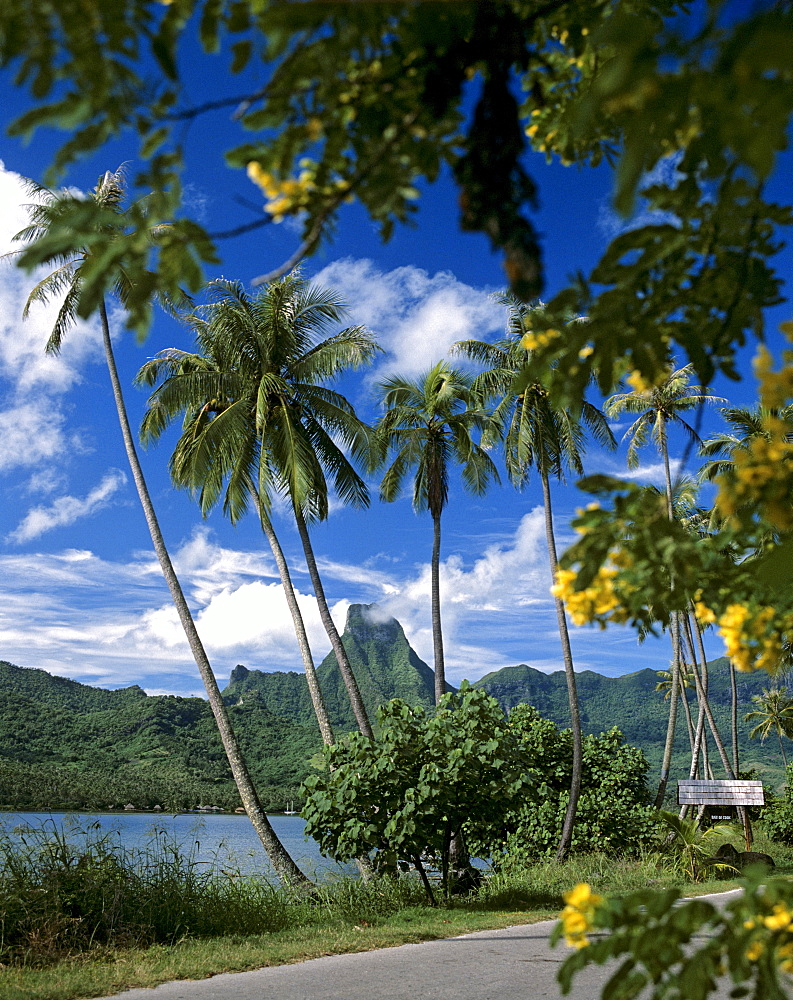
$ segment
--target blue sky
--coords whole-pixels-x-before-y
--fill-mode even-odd
[[[106,687],[139,684],[152,693],[201,694],[201,685],[156,564],[126,465],[95,322],[73,330],[58,359],[42,355],[53,313],[38,308],[24,324],[20,312],[34,279],[0,261],[0,531],[0,659]],[[443,180],[423,191],[416,227],[401,230],[384,246],[359,206],[345,207],[333,240],[303,266],[306,275],[338,290],[350,305],[349,323],[364,323],[380,335],[384,353],[373,369],[345,380],[342,387],[365,419],[373,419],[372,384],[394,371],[418,375],[464,338],[494,339],[504,331],[504,313],[491,296],[504,285],[499,261],[481,237],[459,232],[454,188]],[[548,671],[561,668],[537,483],[520,494],[508,486],[495,487],[483,498],[469,498],[454,484],[444,521],[442,584],[448,679],[454,684],[521,661]],[[221,685],[237,662],[261,670],[302,668],[271,556],[252,517],[233,528],[217,512],[204,521],[190,498],[171,489],[167,473],[170,437],[141,457],[169,546]],[[353,513],[334,504],[331,517],[314,530],[314,542],[335,617],[342,626],[349,602],[376,602],[400,620],[418,653],[432,665],[429,588],[430,518],[413,514],[409,498],[381,505],[374,481],[371,510]],[[611,172],[553,166],[536,154],[530,164],[541,189],[536,224],[542,234],[549,296],[576,270],[588,270],[623,223],[610,208]],[[222,229],[256,218],[260,194],[241,172],[229,172],[221,162],[227,123],[220,117],[194,128],[187,137],[187,199],[209,229]],[[632,631],[573,629],[575,667],[615,675],[646,667],[665,669],[669,657],[664,639],[639,645]],[[27,147],[2,135],[0,146],[0,252],[11,250],[10,237],[25,224],[20,174],[40,180],[54,148],[53,136],[38,137]],[[287,258],[299,242],[297,230],[287,221],[221,244],[222,263],[207,274],[249,281]],[[136,344],[117,309],[113,317],[118,362],[134,427],[139,425],[146,397],[130,383],[143,361],[166,346],[193,347],[184,329],[160,314],[145,345]],[[328,651],[294,530],[284,510],[274,521],[294,573],[317,661]],[[66,182],[84,190],[135,152],[123,141],[74,169]],[[586,498],[571,485],[556,490],[556,525],[561,548],[570,540],[569,517]],[[750,404],[754,389],[748,349],[742,357],[745,382],[712,387],[735,402]],[[617,454],[588,453],[587,471],[624,472],[624,445]],[[660,482],[658,458],[648,447],[641,479]],[[769,342],[778,347],[776,325],[790,313],[782,306],[769,315]],[[780,168],[775,195],[789,200],[789,187]],[[704,419],[707,433],[721,426],[715,411]],[[12,92],[7,119],[25,105]],[[779,268],[789,274],[793,256],[785,250]],[[193,98],[203,97],[199,73],[194,73]],[[711,637],[710,651],[719,656],[720,642]]]

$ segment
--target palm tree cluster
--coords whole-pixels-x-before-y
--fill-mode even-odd
[[[582,472],[587,435],[605,449],[617,446],[607,421],[625,412],[637,415],[627,432],[629,465],[637,465],[639,450],[651,436],[663,460],[666,512],[698,531],[708,530],[708,516],[696,507],[693,483],[673,479],[668,440],[669,426],[678,425],[707,458],[700,479],[713,480],[767,423],[762,413],[728,408],[723,414],[735,432],[701,441],[697,428],[682,417],[720,399],[691,383],[691,367],[674,370],[657,386],[612,396],[601,410],[584,398],[576,412],[557,407],[544,385],[529,378],[533,326],[540,313],[508,296],[502,298],[508,318],[505,338],[493,343],[469,339],[455,346],[466,367],[441,360],[417,379],[393,375],[375,386],[380,415],[369,427],[333,384],[344,374],[372,363],[379,349],[375,335],[360,325],[342,328],[346,310],[340,298],[293,272],[250,295],[239,282],[220,279],[208,284],[205,304],[162,303],[183,315],[196,344],[194,350],[167,348],[142,366],[135,381],[151,390],[140,436],[145,444],[156,442],[178,420],[182,428],[169,462],[173,485],[190,493],[205,516],[218,505],[234,524],[252,509],[273,554],[292,618],[318,725],[326,745],[335,738],[322,695],[305,626],[272,517],[275,504],[285,505],[294,520],[319,610],[361,734],[373,739],[372,727],[348,657],[330,613],[311,540],[311,527],[327,518],[332,497],[360,509],[371,502],[364,476],[381,470],[380,499],[394,502],[410,482],[414,508],[432,517],[431,602],[436,704],[446,692],[441,606],[441,526],[455,467],[466,492],[481,496],[500,475],[491,453],[498,448],[510,483],[523,490],[534,471],[541,485],[550,572],[558,572],[551,483]],[[261,807],[205,651],[167,551],[139,463],[112,350],[107,309],[103,299],[99,307],[105,353],[126,450],[154,546],[205,687],[243,803],[277,872],[284,881],[303,886],[308,881],[278,841]],[[684,703],[691,746],[691,777],[708,768],[706,722],[728,777],[738,773],[736,695],[733,675],[733,757],[729,758],[710,710],[703,629],[692,605],[690,613],[671,616],[672,660],[668,677],[669,719],[657,803],[664,801],[680,699]],[[65,293],[47,349],[57,352],[76,317],[82,282],[94,263],[89,247],[52,253],[53,272],[33,289],[27,305]],[[564,602],[554,599],[567,684],[573,742],[572,783],[557,856],[563,857],[570,848],[582,775],[581,724],[572,651]],[[753,735],[793,733],[793,701],[775,688],[760,698]],[[93,194],[123,238],[125,231],[123,176],[118,172],[102,176]],[[17,237],[26,242],[46,234],[63,197],[37,188],[30,226]],[[129,293],[129,282],[120,266],[112,287],[122,307]],[[695,724],[685,692],[694,689],[699,707]]]

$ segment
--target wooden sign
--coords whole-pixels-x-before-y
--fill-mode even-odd
[[[725,779],[723,780],[678,780],[678,800],[680,805],[743,806],[765,805],[762,780]]]

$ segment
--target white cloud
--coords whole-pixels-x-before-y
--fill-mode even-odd
[[[0,374],[5,404],[0,416],[0,471],[37,465],[57,454],[67,455],[75,444],[67,437],[61,396],[81,380],[81,368],[101,357],[101,340],[96,322],[78,322],[71,331],[60,355],[46,355],[44,349],[55,319],[59,301],[46,306],[34,304],[27,320],[23,320],[22,313],[30,291],[52,269],[44,267],[28,274],[19,269],[12,258],[0,259]],[[24,178],[5,168],[0,160],[0,254],[12,253],[21,247],[12,238],[28,224],[25,205],[31,203],[31,195],[26,191]]]
[[[615,211],[610,200],[604,201],[599,207],[597,225],[601,232],[610,240],[623,233],[652,225],[669,224],[679,226],[679,219],[670,212],[654,211],[648,209],[646,199],[641,198],[641,192],[654,185],[661,185],[673,187],[681,180],[683,175],[677,169],[683,154],[677,152],[659,160],[651,171],[645,174],[639,183],[637,201],[639,206],[628,219]]]
[[[65,477],[54,467],[45,468],[33,473],[30,477],[25,488],[26,492],[30,495],[49,495],[62,488],[65,484]]]
[[[379,334],[386,354],[376,365],[375,376],[381,378],[393,372],[414,376],[427,370],[449,351],[452,344],[463,339],[488,339],[495,333],[502,333],[505,326],[505,312],[488,289],[477,289],[463,283],[448,272],[439,272],[432,276],[425,270],[412,266],[404,266],[388,272],[381,271],[371,260],[347,258],[331,263],[315,276],[316,283],[335,289],[349,305],[349,316],[353,323],[362,324]]]
[[[109,501],[127,481],[124,473],[119,470],[110,470],[99,483],[84,499],[66,495],[57,498],[48,506],[38,506],[31,509],[16,528],[6,537],[6,541],[20,543],[32,540],[53,529],[68,526],[79,520],[90,516],[98,510],[106,506]]]
[[[66,549],[59,553],[0,554],[0,571],[5,585],[0,610],[0,658],[102,686],[139,684],[148,690],[201,694],[198,674],[162,577],[150,552],[137,552],[126,562],[110,562],[85,549]],[[453,552],[441,564],[443,619],[449,681],[453,683],[523,661],[543,670],[561,669],[561,663],[540,508],[524,516],[515,531],[487,544],[470,564]],[[271,579],[269,557],[223,548],[203,528],[173,555],[214,671],[222,684],[238,661],[253,669],[302,670],[302,666],[290,616],[280,585]],[[428,563],[422,563],[405,570],[392,563],[392,573],[360,569],[337,561],[323,560],[323,573],[337,627],[343,627],[350,602],[379,602],[381,613],[396,616],[419,655],[433,665]],[[578,670],[593,666],[608,673],[612,661],[617,673],[659,660],[651,644],[639,650],[632,632],[573,630],[574,653]],[[330,649],[312,595],[297,591],[315,659],[318,663]],[[604,667],[604,646],[615,655]]]
[[[550,575],[544,537],[544,516],[540,507],[522,517],[513,536],[487,546],[482,554],[468,568],[457,554],[449,556],[441,564],[441,587],[442,617],[448,677],[453,683],[465,677],[475,677],[513,662],[494,652],[494,646],[486,641],[494,626],[503,632],[513,630],[518,644],[525,645],[527,615],[546,617],[553,604],[549,593]],[[399,582],[397,594],[380,600],[382,607],[400,621],[416,651],[432,666],[432,636],[430,620],[430,567],[429,563],[418,567],[413,578]],[[470,641],[475,634],[479,642]]]

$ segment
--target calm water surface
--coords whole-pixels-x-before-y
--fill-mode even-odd
[[[133,852],[154,849],[158,843],[177,843],[181,854],[201,864],[213,864],[271,877],[272,870],[257,836],[247,816],[235,814],[190,814],[114,813],[110,814],[20,813],[0,813],[0,827],[9,830],[25,826],[51,831],[58,830],[71,839],[78,839],[88,830],[92,836],[105,834],[117,839],[122,847]],[[357,875],[355,864],[339,865],[320,854],[318,844],[304,835],[304,820],[298,816],[276,815],[268,817],[278,837],[301,869],[312,878],[331,878],[335,875]]]

